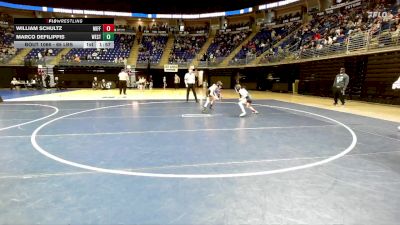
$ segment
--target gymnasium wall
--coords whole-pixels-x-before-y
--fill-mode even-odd
[[[331,87],[335,76],[341,67],[346,67],[346,72],[350,77],[350,82],[347,91],[347,98],[351,99],[391,104],[400,104],[400,90],[391,90],[391,85],[400,75],[400,52],[390,52],[371,55],[357,56],[312,61],[293,64],[257,67],[227,68],[204,69],[204,79],[209,84],[219,80],[223,81],[225,88],[233,88],[237,79],[250,90],[268,90],[278,92],[292,92],[292,83],[299,79],[298,94],[331,97],[332,93]],[[66,85],[71,88],[89,88],[95,75],[99,80],[103,79],[116,82],[121,68],[86,67],[54,67],[54,75],[65,81]],[[0,67],[0,88],[8,87],[12,77],[15,76],[25,80],[33,76],[37,68],[33,67],[9,67]],[[160,69],[136,69],[136,80],[139,76],[143,76],[147,77],[152,74],[155,89],[162,87],[162,81],[163,75],[167,77],[167,88],[173,88],[173,78],[175,73],[167,73]],[[187,71],[186,69],[180,69],[177,73],[181,79],[181,87],[184,87],[183,77]]]

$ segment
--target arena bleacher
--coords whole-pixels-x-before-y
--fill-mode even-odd
[[[179,35],[175,37],[174,46],[172,51],[170,54],[169,59],[169,63],[174,63],[183,64],[190,63],[199,51],[204,44],[206,40],[206,36],[204,35],[189,35],[181,36]]]
[[[178,20],[146,18],[135,22],[128,19],[122,19],[120,24],[115,25],[114,49],[76,48],[68,49],[54,48],[50,49],[38,48],[26,50],[19,54],[24,49],[15,49],[13,45],[14,32],[13,25],[13,17],[5,13],[0,13],[0,48],[0,63],[5,64],[9,62],[16,65],[36,66],[38,65],[49,66],[87,67],[106,66],[115,68],[130,66],[141,69],[162,69],[165,64],[175,64],[181,69],[185,69],[192,64],[204,69],[220,68],[225,66],[233,68],[258,66],[276,66],[289,63],[300,63],[312,60],[322,60],[330,58],[357,55],[367,53],[375,54],[384,49],[396,49],[400,44],[400,34],[399,11],[397,6],[391,2],[374,1],[364,2],[354,1],[334,5],[324,10],[318,10],[312,9],[307,12],[302,8],[293,6],[292,13],[290,7],[267,18],[268,11],[255,11],[249,19],[249,15],[237,16],[231,20],[229,16],[214,20]],[[370,91],[355,91],[366,87],[362,85],[353,88],[355,97],[358,93],[369,99],[379,98],[384,95],[369,95]],[[321,92],[307,91],[320,96]],[[358,82],[362,82],[363,78],[357,78]],[[397,75],[391,73],[392,78]]]
[[[4,13],[0,13],[0,64],[4,64],[8,62],[14,55],[18,53],[17,49],[14,48],[14,43],[13,45],[14,37],[14,30],[13,26],[11,26],[13,19],[10,15]]]
[[[138,62],[139,63],[144,63],[149,62],[153,64],[158,64],[164,51],[164,48],[167,42],[168,38],[168,36],[162,35],[143,35],[141,41],[139,49]]]
[[[114,49],[71,49],[67,54],[63,56],[63,60],[67,62],[73,62],[80,63],[82,60],[94,62],[99,61],[99,62],[118,63],[123,63],[129,56],[133,43],[135,40],[135,35],[117,34],[116,33],[114,43]]]
[[[205,54],[203,56],[201,60],[202,61],[207,61],[218,64],[218,63],[222,61],[222,59],[226,57],[237,47],[250,35],[251,31],[249,30],[245,30],[243,31],[220,31],[220,33],[215,36],[215,38]]]

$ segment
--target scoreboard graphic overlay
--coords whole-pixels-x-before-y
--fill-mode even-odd
[[[114,18],[68,18],[64,19],[48,18],[37,18],[33,19],[29,18],[14,18],[14,24],[15,36],[14,47],[17,48],[114,48]]]

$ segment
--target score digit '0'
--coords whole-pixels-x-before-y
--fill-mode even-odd
[[[115,29],[114,25],[115,24],[103,24],[103,32],[114,32],[114,27]]]

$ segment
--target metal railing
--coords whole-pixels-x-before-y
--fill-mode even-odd
[[[210,60],[203,61],[199,61],[199,67],[216,67],[218,65],[228,57],[216,57],[218,58],[214,58]]]
[[[250,55],[245,55],[247,56],[243,59],[239,59],[235,58],[231,60],[230,59],[229,65],[245,65],[250,63],[254,60],[255,60],[257,56],[254,54]]]
[[[257,53],[250,55],[245,55],[247,56],[243,59],[238,59],[234,58],[230,60],[229,65],[245,65],[249,64],[259,56],[263,54],[271,48],[265,47],[260,49],[255,52]],[[295,22],[290,25],[287,30],[279,34],[283,37],[281,39],[277,39],[272,42],[271,47],[276,46],[278,46],[288,39],[292,37],[294,31],[296,31],[302,27],[303,26],[299,23]]]
[[[40,59],[36,58],[32,58],[28,59],[26,58],[24,59],[24,63],[25,65],[34,66],[41,65],[45,66],[51,62],[55,57],[56,56],[48,56],[44,57]]]
[[[59,64],[57,65],[62,66],[100,66],[115,67],[119,67],[123,68],[124,67],[124,63],[116,63],[112,61],[98,60],[82,60],[78,62],[76,61],[64,60],[60,60]]]
[[[324,58],[337,57],[343,55],[355,55],[365,53],[380,51],[387,49],[400,50],[400,37],[398,32],[383,31],[373,35],[367,32],[360,32],[350,35],[342,42],[332,44],[317,48],[306,49],[302,49],[294,50],[290,48],[272,54],[268,54],[260,60],[260,64],[278,63],[281,62],[283,63],[300,61],[305,60],[310,60],[318,58]]]

